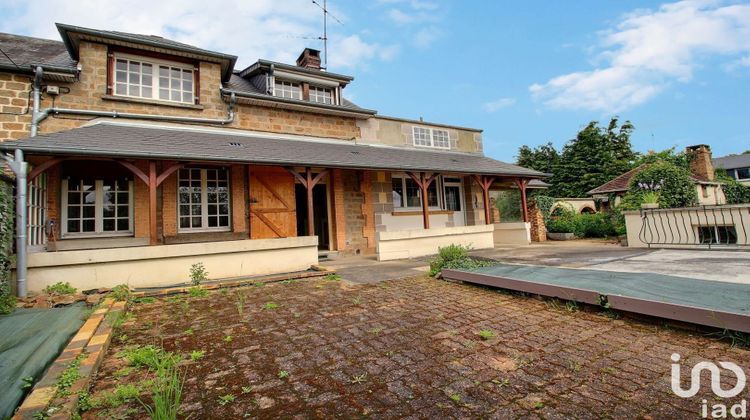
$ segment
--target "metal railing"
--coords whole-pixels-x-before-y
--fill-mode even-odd
[[[739,205],[722,205],[685,208],[657,209],[640,209],[642,223],[638,236],[641,241],[649,246],[679,246],[705,248],[738,248],[750,246],[750,205],[746,204]]]

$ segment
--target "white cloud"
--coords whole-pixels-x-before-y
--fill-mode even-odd
[[[750,4],[730,4],[717,0],[685,0],[662,5],[658,10],[639,10],[626,15],[615,29],[601,33],[600,54],[595,58],[604,65],[589,71],[580,71],[558,76],[542,84],[534,84],[528,88],[533,96],[551,108],[581,109],[610,112],[617,112],[646,102],[675,82],[686,83],[692,80],[694,71],[710,56],[734,56],[750,53]]]
[[[493,113],[498,111],[501,109],[506,108],[512,106],[516,103],[516,99],[509,97],[503,97],[505,98],[500,98],[496,100],[488,102],[483,104],[483,108],[485,112],[489,113]]]
[[[292,63],[305,46],[322,49],[320,41],[314,39],[321,35],[321,10],[308,0],[255,0],[251,1],[237,0],[124,0],[117,2],[93,0],[59,0],[29,1],[11,0],[2,6],[18,13],[18,18],[0,20],[0,31],[54,39],[60,39],[53,22],[59,22],[94,28],[158,35],[207,49],[238,55],[238,67],[242,67],[262,58]],[[367,60],[380,60],[392,56],[395,46],[383,46],[365,39],[363,34],[352,33],[350,26],[340,26],[329,21],[329,62],[331,70],[367,66]],[[335,8],[332,13],[346,23],[346,15]]]
[[[419,30],[414,36],[413,43],[415,47],[422,48],[426,48],[428,47],[441,36],[441,31],[437,28],[433,26],[429,26]]]

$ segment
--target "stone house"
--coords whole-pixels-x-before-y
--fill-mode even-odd
[[[185,282],[190,264],[203,261],[211,278],[229,278],[306,270],[323,254],[370,254],[380,259],[408,258],[437,252],[437,247],[453,242],[491,248],[493,231],[488,200],[490,189],[518,188],[524,198],[528,182],[545,177],[543,173],[490,159],[482,154],[482,130],[385,116],[345,100],[344,90],[354,78],[322,69],[319,51],[305,48],[294,65],[260,59],[246,69],[235,68],[237,57],[158,37],[57,24],[61,42],[0,33],[0,47],[8,56],[0,56],[0,150],[11,162],[28,162],[27,226],[21,242],[28,251],[26,282],[32,292],[59,281],[68,281],[82,289],[126,283],[135,287]],[[528,222],[520,227],[528,233]]]

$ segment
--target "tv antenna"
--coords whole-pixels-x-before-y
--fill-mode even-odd
[[[319,7],[323,12],[323,36],[316,38],[323,41],[324,51],[324,56],[323,69],[327,69],[327,43],[328,39],[327,34],[327,20],[329,15],[333,19],[338,23],[343,26],[343,23],[335,16],[330,13],[327,8],[327,0],[323,0],[322,6],[317,0],[312,0],[312,3]]]

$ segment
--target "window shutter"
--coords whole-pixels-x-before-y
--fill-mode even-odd
[[[193,75],[194,81],[194,90],[195,88],[194,97],[194,103],[197,105],[201,104],[200,103],[200,66],[201,65],[197,64],[194,67],[194,71]]]
[[[113,95],[114,89],[114,79],[115,63],[114,54],[112,51],[108,51],[107,58],[108,58],[107,62],[108,69],[107,67],[107,72],[106,93],[108,95]]]

